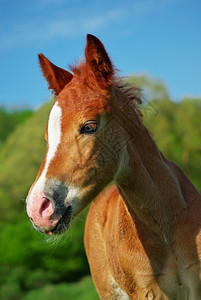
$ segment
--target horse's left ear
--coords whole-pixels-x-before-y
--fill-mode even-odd
[[[57,96],[67,83],[69,83],[73,77],[73,75],[69,72],[63,69],[58,67],[50,62],[43,54],[38,54],[41,69],[46,80],[48,82],[49,88],[53,90],[55,95]]]
[[[86,60],[87,64],[94,75],[97,83],[100,88],[104,89],[111,85],[114,72],[112,64],[108,55],[103,45],[99,39],[92,35],[88,34],[87,37],[87,42],[85,52]]]

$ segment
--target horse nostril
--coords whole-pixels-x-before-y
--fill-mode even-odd
[[[44,197],[43,200],[42,205],[41,203],[40,212],[39,210],[40,215],[44,218],[50,218],[53,214],[54,213],[51,202],[50,200]]]
[[[42,211],[43,211],[49,206],[50,202],[50,200],[46,198],[42,198],[44,199],[44,201],[41,206],[40,213],[42,213]]]

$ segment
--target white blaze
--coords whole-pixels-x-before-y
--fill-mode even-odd
[[[52,109],[50,113],[48,124],[48,152],[46,158],[46,162],[45,167],[43,171],[45,174],[46,176],[47,171],[51,161],[54,157],[61,140],[61,124],[62,110],[60,106],[59,107],[58,102],[56,102]]]
[[[62,110],[60,106],[59,107],[58,102],[56,102],[52,108],[51,112],[50,113],[48,124],[48,153],[47,151],[45,166],[43,170],[41,175],[33,188],[28,198],[29,206],[30,202],[34,201],[35,196],[39,196],[37,195],[41,192],[43,192],[45,183],[46,176],[50,163],[54,157],[55,155],[61,140],[61,126]]]

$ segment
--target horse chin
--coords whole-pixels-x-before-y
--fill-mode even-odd
[[[64,213],[54,228],[50,230],[45,232],[46,234],[51,235],[57,235],[62,234],[66,232],[70,226],[72,220],[72,216],[73,212],[72,206],[68,206],[65,211]]]

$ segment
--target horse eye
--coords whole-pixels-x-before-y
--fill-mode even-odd
[[[81,128],[80,133],[83,134],[92,134],[96,132],[98,127],[98,126],[97,122],[93,121],[89,121],[85,123]]]

